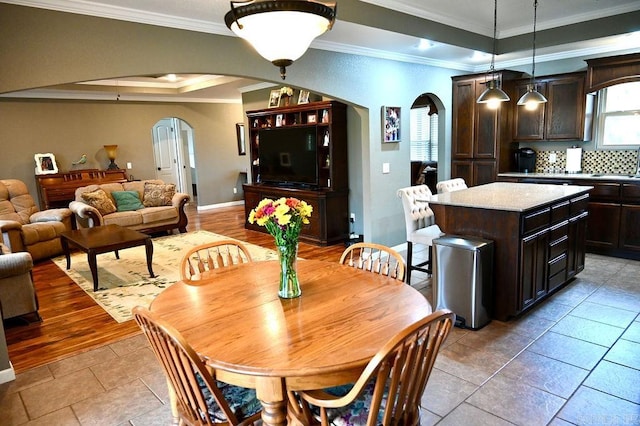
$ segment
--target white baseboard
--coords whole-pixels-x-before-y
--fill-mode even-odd
[[[0,384],[9,382],[15,380],[16,376],[15,377],[15,372],[11,363],[9,361],[9,368],[4,370],[0,370]]]
[[[239,200],[241,201],[235,201],[203,206],[197,206],[197,210],[199,211],[204,210],[209,210],[221,208],[226,207],[241,205],[244,205],[244,200]]]

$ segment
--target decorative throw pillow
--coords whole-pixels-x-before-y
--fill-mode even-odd
[[[137,191],[115,191],[111,193],[111,194],[115,200],[117,209],[118,212],[127,211],[132,211],[144,208]]]
[[[173,196],[175,195],[175,184],[157,184],[146,182],[145,185],[143,197],[143,203],[145,207],[154,207],[171,205]]]
[[[102,216],[115,212],[117,211],[115,206],[105,191],[101,189],[96,190],[91,192],[86,192],[81,194],[82,199],[89,205],[97,209]]]

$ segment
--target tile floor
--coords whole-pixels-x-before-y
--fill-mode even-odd
[[[639,425],[640,418],[640,262],[593,255],[588,255],[586,269],[564,289],[537,308],[517,320],[506,322],[493,321],[477,332],[455,328],[440,353],[423,399],[422,425]],[[0,425],[169,425],[171,420],[164,378],[144,338],[140,335],[76,356],[19,374],[15,381],[0,386]],[[430,295],[431,290],[429,280],[416,273],[411,284]]]

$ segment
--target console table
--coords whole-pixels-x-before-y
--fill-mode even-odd
[[[35,175],[35,179],[40,203],[41,210],[45,210],[51,208],[68,207],[69,203],[75,199],[75,190],[80,187],[87,186],[93,184],[100,184],[110,182],[124,182],[128,181],[125,169],[112,170],[84,169],[82,170],[72,171],[63,173],[39,175]]]

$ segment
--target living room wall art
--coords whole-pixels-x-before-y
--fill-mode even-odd
[[[382,110],[383,142],[387,143],[394,142],[400,142],[401,138],[400,131],[401,109],[400,107],[395,107],[383,106]]]

